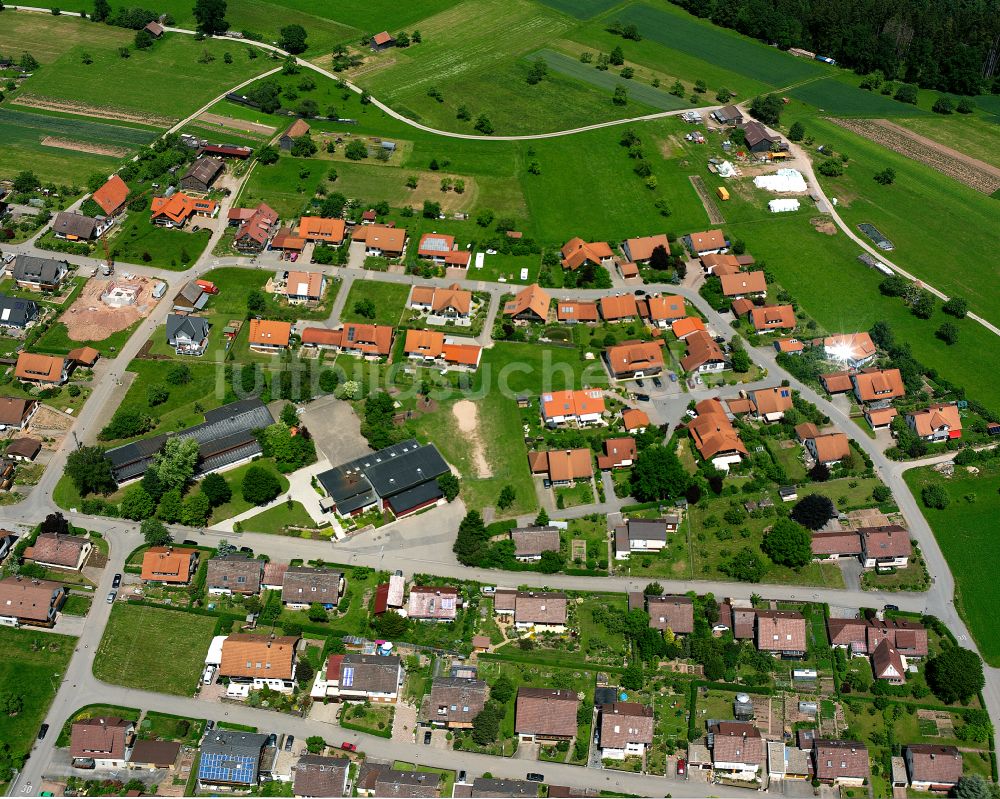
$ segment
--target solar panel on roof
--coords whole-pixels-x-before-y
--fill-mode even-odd
[[[351,687],[353,684],[354,670],[354,666],[344,666],[342,670],[341,681],[343,687]]]

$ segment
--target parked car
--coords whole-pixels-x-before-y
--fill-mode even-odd
[[[118,573],[114,575],[112,587],[116,589],[120,586],[122,579],[122,573]]]
[[[641,402],[649,402],[651,397],[647,394],[636,394],[636,399]]]
[[[658,377],[653,377],[653,384],[658,388],[662,388],[663,384],[661,379]]]
[[[686,761],[680,758],[677,762],[676,772],[677,776],[681,776],[685,775],[686,771]]]
[[[49,725],[47,723],[43,723],[40,727],[39,731],[37,735],[37,740],[41,740],[44,739],[49,729]]]
[[[639,387],[644,387],[644,382],[641,378],[636,380],[636,385]]]
[[[426,745],[430,745],[432,738],[432,730],[427,730],[424,735],[423,742]]]
[[[206,731],[207,732],[212,730],[215,726],[215,721],[213,720],[208,720],[205,727]]]
[[[669,372],[669,379],[673,382],[677,382],[678,378],[677,374],[673,372]]]
[[[645,290],[639,289],[634,291],[635,296],[645,296],[647,292]]]
[[[294,252],[293,252],[290,259],[293,263],[297,261],[298,255],[298,253]]]
[[[885,611],[899,611],[899,607],[897,605],[893,604],[887,604],[883,607]]]
[[[534,772],[527,773],[526,778],[528,781],[539,782],[544,782],[544,777],[541,773]]]
[[[340,748],[345,751],[356,752],[357,750],[357,745],[353,743],[346,741],[342,743]]]
[[[106,601],[111,604],[115,601],[117,592],[113,590],[108,593]]]
[[[483,586],[481,589],[481,593],[485,595],[490,595],[494,594],[496,590],[494,586]]]
[[[253,554],[253,549],[247,546],[241,546],[239,549],[240,552],[245,553],[251,555]]]
[[[295,737],[292,735],[287,735],[285,739],[284,747],[284,751],[290,752],[294,743]]]
[[[466,770],[460,770],[458,774],[457,781],[459,783],[465,783],[467,776]]]

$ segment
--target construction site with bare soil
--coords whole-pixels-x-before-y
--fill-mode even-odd
[[[159,280],[126,273],[110,279],[94,278],[89,280],[78,297],[59,319],[66,326],[68,338],[75,341],[100,341],[115,333],[128,328],[150,313],[158,301],[152,294]]]

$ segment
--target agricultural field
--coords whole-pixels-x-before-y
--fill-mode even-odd
[[[1000,628],[996,623],[996,611],[991,599],[995,582],[995,564],[1000,556],[1000,544],[995,533],[995,521],[1000,511],[1000,471],[993,461],[987,464],[976,464],[980,474],[969,473],[964,467],[956,467],[954,477],[946,479],[929,468],[913,469],[905,473],[906,482],[918,499],[923,488],[928,485],[940,485],[947,491],[950,501],[944,510],[921,508],[937,539],[955,580],[955,603],[969,627],[983,657],[990,665],[1000,666]]]
[[[875,92],[859,89],[855,84],[846,82],[836,75],[806,82],[790,90],[789,94],[795,98],[816,107],[820,113],[849,117],[855,116],[862,117],[914,115],[923,113],[912,105],[899,102],[888,96]]]
[[[539,0],[546,6],[579,19],[589,19],[617,5],[618,0]]]
[[[188,696],[194,691],[204,664],[204,657],[216,626],[216,619],[171,610],[120,603],[115,604],[94,660],[94,675],[100,680],[125,687],[183,696]],[[151,629],[156,629],[156,636],[146,634]]]
[[[23,52],[29,52],[42,66],[38,74],[72,48],[80,46],[90,48],[95,52],[99,49],[113,49],[133,42],[134,32],[115,27],[94,24],[89,21],[65,15],[58,19],[29,12],[16,12],[9,8],[4,13],[4,24],[0,29],[0,52],[18,56]],[[58,25],[58,35],[53,35],[53,25]],[[50,7],[42,2],[43,7]]]
[[[690,107],[690,103],[683,98],[679,98],[662,89],[634,80],[627,80],[620,77],[617,72],[597,70],[592,64],[585,64],[576,59],[546,47],[526,57],[530,62],[541,57],[547,64],[549,69],[567,76],[603,89],[611,94],[619,84],[627,89],[629,99],[661,111],[675,110]],[[638,116],[641,112],[630,104],[628,110],[622,114],[626,116]]]
[[[960,151],[972,157],[1000,168],[1000,125],[984,115],[975,114],[966,116],[956,114],[946,118],[939,115],[929,115],[896,119],[896,123],[918,134]]]
[[[64,184],[68,181],[83,183],[88,175],[94,172],[110,172],[122,156],[139,146],[149,143],[155,135],[152,131],[79,119],[31,113],[9,105],[0,107],[0,138],[5,142],[0,154],[0,176],[11,177],[18,171],[30,169],[43,181]]]
[[[830,122],[815,119],[805,123],[808,131],[817,142],[849,155],[850,161],[842,177],[820,179],[828,196],[839,199],[838,211],[849,224],[871,222],[893,241],[896,249],[887,256],[913,274],[951,295],[963,296],[969,300],[970,308],[995,322],[1000,322],[1000,299],[995,292],[981,290],[1000,274],[991,257],[995,244],[996,201],[930,168],[852,133]],[[891,186],[881,186],[873,180],[874,174],[886,167],[894,168],[896,180]],[[956,230],[962,230],[961,248],[950,245]]]
[[[74,113],[100,118],[136,122],[161,128],[167,127],[234,85],[273,66],[265,59],[249,60],[243,45],[217,40],[195,41],[193,37],[180,34],[168,34],[147,51],[133,51],[127,60],[120,57],[117,46],[108,46],[101,41],[89,42],[85,38],[28,79],[16,98],[17,105]],[[60,23],[42,17],[51,35],[52,25]],[[233,51],[232,64],[224,63],[224,54]],[[82,63],[85,52],[93,61],[89,64]],[[109,96],[107,85],[115,84],[115,92]],[[94,25],[89,30],[101,31],[104,26]]]

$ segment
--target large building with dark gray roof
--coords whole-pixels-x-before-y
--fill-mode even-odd
[[[272,424],[274,420],[267,408],[258,398],[238,401],[204,413],[206,422],[176,433],[158,435],[108,450],[105,456],[111,461],[113,477],[120,484],[140,478],[163,447],[169,437],[194,438],[199,444],[199,459],[195,472],[196,477],[231,465],[250,460],[262,452],[255,432]]]
[[[207,735],[202,742],[198,771],[198,786],[209,790],[213,788],[244,789],[251,788],[257,785],[268,741],[268,735],[226,730],[215,730]]]
[[[444,497],[436,479],[449,472],[449,467],[433,444],[421,445],[413,438],[361,457],[319,474],[317,478],[328,496],[328,508],[343,517],[358,515],[372,508],[390,509],[398,518],[438,503]]]

